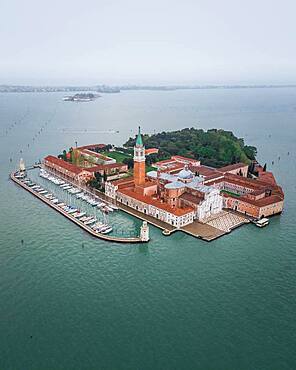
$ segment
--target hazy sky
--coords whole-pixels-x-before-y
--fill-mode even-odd
[[[296,0],[290,0],[160,0],[79,0],[0,0],[0,83],[26,84],[86,84],[107,83],[111,84],[132,83],[160,84],[197,83],[203,84],[212,83],[296,83]]]

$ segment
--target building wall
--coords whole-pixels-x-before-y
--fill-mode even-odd
[[[223,205],[223,198],[220,194],[218,190],[214,190],[209,193],[205,193],[205,200],[201,201],[197,209],[197,219],[200,220],[204,220],[222,211]]]
[[[265,217],[271,216],[275,214],[281,213],[283,209],[283,201],[279,201],[281,202],[274,203],[270,205],[263,207],[260,208],[259,212],[259,216],[260,218]]]
[[[179,228],[188,224],[192,223],[194,219],[194,211],[190,212],[182,216],[177,216],[171,213],[151,205],[145,203],[130,197],[118,192],[117,195],[117,200],[122,203],[138,211],[148,215]]]
[[[250,216],[255,218],[259,218],[259,207],[246,202],[242,201],[238,198],[226,197],[228,198],[224,198],[224,207],[227,208],[232,209],[236,211]]]
[[[164,200],[171,206],[177,206],[179,201],[178,200],[179,197],[185,192],[185,188],[170,188],[168,189],[164,188]]]
[[[134,180],[136,185],[141,185],[145,183],[145,162],[134,162]]]
[[[111,199],[116,199],[117,192],[118,188],[118,186],[113,185],[112,182],[107,181],[105,184],[105,192],[106,196],[113,198]]]
[[[248,166],[243,166],[243,167],[236,169],[228,171],[226,172],[228,173],[238,175],[242,175],[243,177],[247,177],[248,173]]]

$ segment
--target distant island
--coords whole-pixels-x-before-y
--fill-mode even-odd
[[[89,102],[94,100],[100,97],[100,95],[99,94],[89,93],[77,93],[77,94],[70,96],[66,96],[62,99],[65,101],[80,102]]]
[[[239,162],[245,163],[249,165],[252,161],[256,159],[257,149],[253,146],[244,145],[244,139],[236,137],[231,131],[227,131],[220,129],[210,129],[206,131],[202,129],[190,128],[186,128],[178,131],[164,132],[151,135],[143,134],[146,149],[157,147],[159,150],[157,154],[151,154],[147,159],[148,164],[169,158],[174,155],[178,155],[200,160],[206,165],[215,167],[219,167]],[[124,145],[125,148],[133,148],[136,138],[130,138]]]
[[[120,89],[116,87],[106,86],[107,85],[85,86],[36,86],[24,85],[26,86],[18,85],[0,85],[0,93],[25,93],[36,92],[40,93],[47,92],[84,92],[107,93],[119,93]]]
[[[100,93],[118,93],[122,91],[135,90],[150,90],[163,91],[186,90],[213,89],[236,89],[267,88],[295,88],[296,84],[276,85],[269,84],[253,85],[131,85],[127,84],[127,85],[110,86],[106,85],[84,86],[52,86],[8,85],[0,85],[0,93],[9,93],[48,92],[79,92],[90,91]]]

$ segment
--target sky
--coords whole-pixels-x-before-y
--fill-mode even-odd
[[[67,84],[89,85],[94,84],[207,84],[296,84],[296,24],[295,20],[296,8],[295,0],[146,0],[58,0],[45,1],[41,0],[0,0],[0,84],[62,85]]]

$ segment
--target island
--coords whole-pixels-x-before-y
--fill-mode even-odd
[[[163,235],[170,235],[176,231],[180,231],[204,240],[210,241],[229,233],[236,228],[250,222],[260,227],[266,226],[269,222],[268,218],[282,212],[284,203],[284,193],[271,171],[266,170],[268,166],[259,164],[256,159],[257,148],[245,144],[244,140],[235,136],[232,132],[219,129],[204,130],[192,128],[169,132],[162,132],[152,135],[142,134],[139,126],[138,132],[133,138],[129,138],[122,148],[109,144],[92,144],[64,149],[58,156],[47,155],[41,163],[41,175],[62,186],[74,195],[95,205],[107,213],[116,208],[144,221],[140,236],[132,241],[149,241],[149,223],[163,230]],[[73,210],[50,194],[54,201],[80,218],[81,213],[78,209]],[[100,226],[93,217],[88,218],[83,214],[82,219],[86,217],[93,234]],[[25,176],[26,171],[23,163],[16,176]],[[109,224],[108,232],[113,231]]]
[[[66,96],[62,99],[65,101],[80,102],[89,102],[94,100],[100,97],[100,95],[99,94],[89,93],[77,93],[77,94],[70,96]]]

